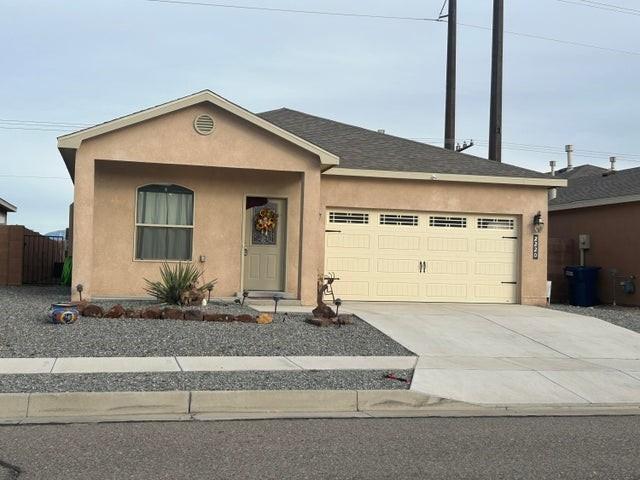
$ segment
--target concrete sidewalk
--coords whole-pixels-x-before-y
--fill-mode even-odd
[[[594,318],[530,306],[508,305],[355,303],[346,306],[349,310],[407,348],[419,355],[411,389],[417,392],[481,405],[511,405],[534,404],[541,405],[640,404],[640,334]]]
[[[275,356],[270,357],[260,356],[170,356],[168,357],[72,357],[50,358],[0,358],[0,374],[40,374],[100,373],[159,372],[212,372],[235,371],[274,371],[287,370],[291,371],[314,370],[395,370],[414,369],[418,357],[408,356]]]

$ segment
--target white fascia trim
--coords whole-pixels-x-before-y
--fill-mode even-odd
[[[557,211],[593,207],[602,206],[625,203],[640,202],[640,195],[627,195],[629,196],[624,196],[578,201],[567,204],[559,205],[549,205],[549,211]]]
[[[449,174],[436,173],[414,172],[390,171],[376,170],[354,169],[336,167],[322,173],[325,175],[377,178],[401,179],[433,181],[458,182],[517,185],[547,187],[563,187],[567,186],[567,180],[562,179],[542,178],[527,178],[477,175]]]
[[[116,130],[194,105],[205,102],[213,104],[308,151],[319,156],[322,165],[339,165],[339,157],[269,122],[241,107],[210,91],[206,90],[122,117],[76,132],[58,137],[58,148],[64,148],[77,149],[84,140]]]
[[[9,212],[15,212],[17,211],[17,207],[10,203],[0,198],[0,208],[1,208]]]

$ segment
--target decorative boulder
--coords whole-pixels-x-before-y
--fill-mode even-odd
[[[217,322],[230,322],[234,321],[234,315],[224,314],[210,313],[206,313],[202,316],[204,321]]]
[[[312,310],[312,314],[316,317],[325,318],[332,318],[336,316],[336,315],[332,308],[326,304],[322,303]]]
[[[74,302],[71,303],[75,305],[77,310],[80,315],[83,315],[84,310],[89,304],[89,302],[85,300],[82,301]]]
[[[272,323],[273,319],[273,317],[271,314],[263,313],[257,317],[256,322],[259,324],[268,324]]]
[[[315,318],[311,318],[304,320],[308,323],[314,325],[318,327],[326,327],[334,325],[334,323],[332,319],[320,317],[313,317]]]
[[[88,304],[83,310],[83,311],[82,315],[86,317],[91,317],[100,318],[104,316],[104,312],[103,308],[97,305],[93,304]]]
[[[160,309],[156,308],[148,308],[144,310],[143,310],[141,314],[141,318],[150,319],[158,319],[162,318],[162,312]]]
[[[143,311],[136,309],[135,309],[130,308],[125,310],[125,318],[143,318]]]
[[[169,308],[165,308],[162,312],[162,318],[165,319],[169,319],[180,320],[184,319],[184,313],[182,310],[175,308],[167,307]]]
[[[203,315],[202,311],[195,309],[192,309],[184,311],[184,320],[191,321],[202,321],[203,319]]]
[[[252,315],[246,314],[241,314],[234,317],[234,321],[236,321],[244,323],[255,323],[256,319]]]
[[[126,312],[122,305],[117,304],[108,310],[104,315],[105,318],[120,318],[124,317]]]

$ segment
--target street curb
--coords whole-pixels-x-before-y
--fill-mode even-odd
[[[0,394],[0,424],[66,423],[149,421],[220,420],[286,418],[364,418],[516,416],[582,416],[605,415],[640,415],[640,404],[540,405],[477,405],[428,395],[408,390],[246,390],[242,391],[193,391],[16,393]]]

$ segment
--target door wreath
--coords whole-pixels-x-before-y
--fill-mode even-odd
[[[277,226],[278,218],[278,214],[273,210],[269,208],[262,208],[256,216],[255,225],[256,230],[260,232],[264,236],[274,233]]]

